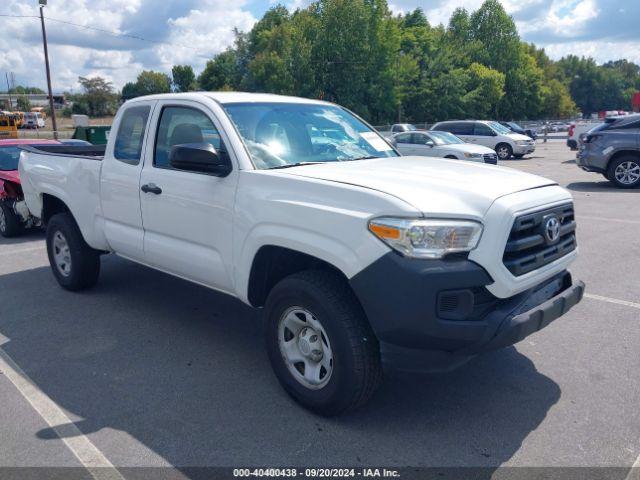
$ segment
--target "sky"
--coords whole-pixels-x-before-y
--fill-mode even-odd
[[[169,73],[173,64],[191,64],[198,75],[208,59],[233,44],[233,28],[247,31],[276,0],[49,0],[45,12],[54,92],[78,91],[77,76],[103,76],[119,89],[145,68]],[[640,0],[501,0],[505,8],[514,17],[523,40],[545,47],[550,57],[557,59],[568,54],[591,56],[599,62],[625,58],[640,64]],[[5,72],[13,72],[16,84],[43,87],[46,83],[41,33],[37,0],[0,0],[0,90],[6,90]],[[481,5],[482,0],[388,0],[393,13],[407,12],[421,6],[431,24],[447,23],[453,9],[463,6],[472,11]],[[310,0],[280,0],[291,9],[305,7]]]

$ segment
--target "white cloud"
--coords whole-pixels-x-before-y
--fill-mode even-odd
[[[54,91],[78,89],[77,77],[99,75],[113,82],[118,89],[144,69],[154,69],[169,73],[173,64],[190,63],[196,71],[201,70],[208,59],[230,46],[234,41],[233,29],[249,30],[256,20],[246,7],[246,0],[237,0],[232,4],[224,0],[167,0],[160,3],[156,0],[68,0],[52,2],[45,9]],[[43,64],[42,41],[39,18],[19,18],[14,16],[35,16],[39,14],[35,1],[5,0],[0,3],[0,13],[15,17],[0,17],[0,42],[6,46],[0,58],[0,71],[14,72],[17,83],[43,87],[46,83]],[[77,27],[64,22],[74,23],[88,28]]]

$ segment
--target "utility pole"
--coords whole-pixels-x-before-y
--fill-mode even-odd
[[[8,73],[6,71],[5,74],[7,85],[7,91],[9,98],[9,110],[12,111],[13,111],[12,101],[11,94],[11,89],[9,81]]]
[[[47,3],[47,0],[39,0],[39,6],[42,29],[45,61],[47,80],[49,100],[53,132],[54,139],[58,140],[58,133],[57,126],[51,82],[50,68],[49,63],[47,40],[46,33],[43,10]]]

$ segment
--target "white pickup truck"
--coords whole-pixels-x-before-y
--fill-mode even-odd
[[[264,309],[267,349],[275,374],[288,393],[306,407],[323,414],[337,414],[366,403],[380,382],[383,367],[417,371],[449,369],[480,353],[512,345],[563,315],[583,297],[584,283],[572,280],[567,268],[577,256],[574,210],[571,195],[552,181],[511,169],[433,158],[403,157],[366,123],[342,107],[321,101],[262,94],[228,93],[190,93],[143,97],[125,103],[118,112],[105,153],[71,147],[42,147],[21,153],[20,170],[27,207],[47,225],[47,249],[53,273],[61,286],[72,291],[94,286],[99,276],[101,255],[112,253],[233,296],[254,307]]]

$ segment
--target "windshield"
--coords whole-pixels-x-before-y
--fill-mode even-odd
[[[498,133],[503,135],[513,133],[511,130],[497,122],[489,122],[489,126]]]
[[[513,128],[519,130],[524,130],[520,125],[514,122],[509,122],[508,124]]]
[[[448,132],[434,131],[430,131],[428,135],[431,137],[436,145],[443,145],[460,144],[465,143],[461,139],[453,134]]]
[[[299,164],[356,160],[361,159],[399,156],[391,146],[378,134],[353,115],[338,106],[317,104],[275,103],[236,103],[223,105],[243,140],[256,168],[260,169],[279,168]]]

